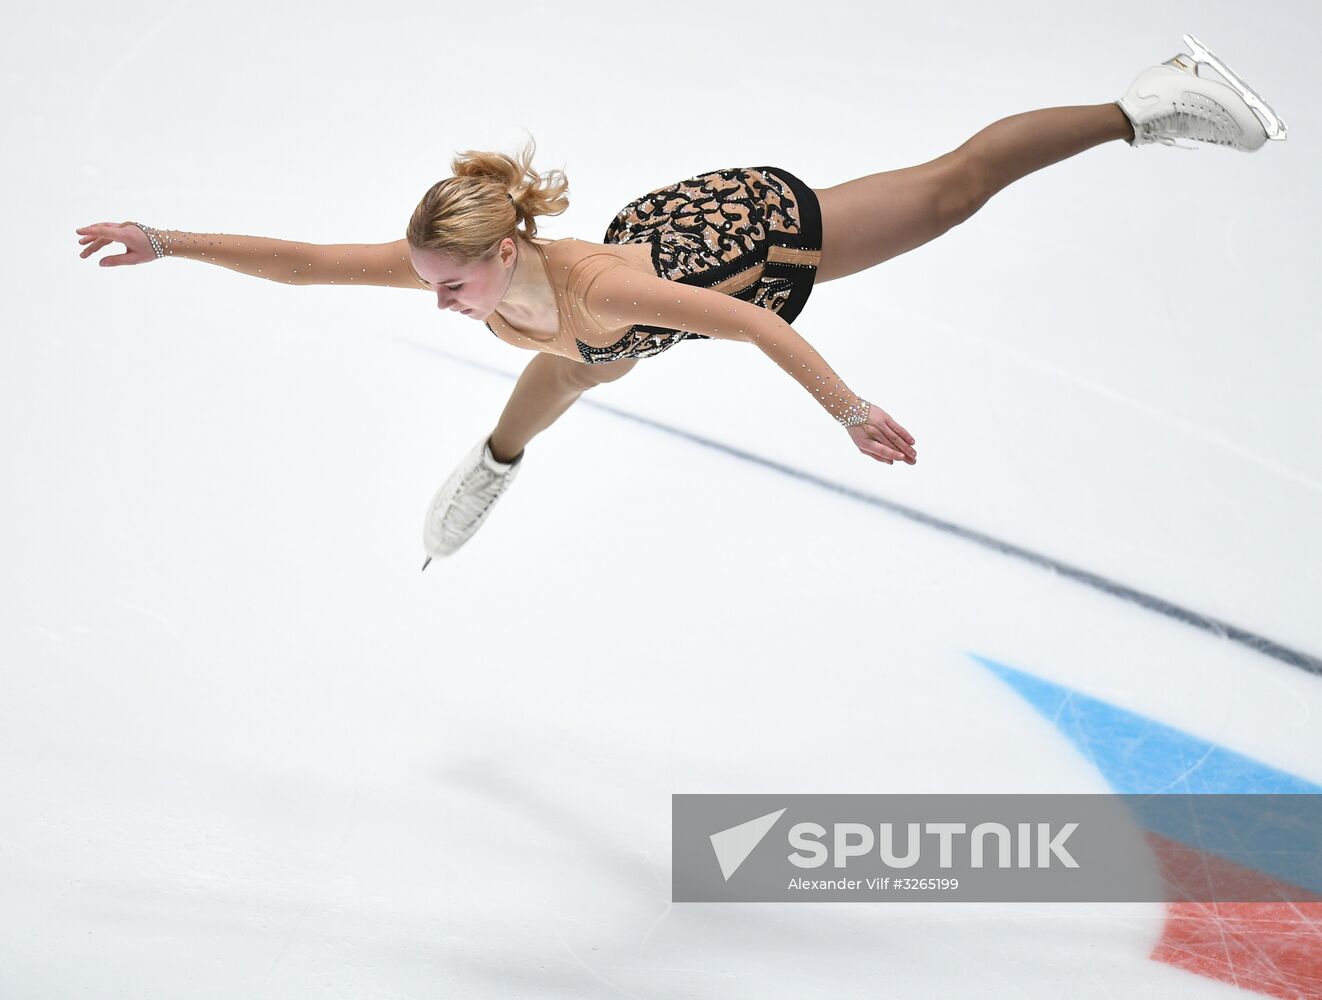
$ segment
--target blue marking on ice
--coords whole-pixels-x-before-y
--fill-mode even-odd
[[[970,652],[972,657],[1011,687],[1059,730],[1092,762],[1115,792],[1135,797],[1126,803],[1140,828],[1322,895],[1322,853],[1318,843],[1322,822],[1322,786],[1146,717]]]
[[[1053,723],[1100,772],[1117,794],[1203,794],[1224,793],[1259,794],[1295,794],[1322,793],[1322,786],[1153,720],[973,653],[968,654],[1014,689],[1044,717]]]

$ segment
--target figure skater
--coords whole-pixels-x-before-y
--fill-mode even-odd
[[[427,561],[454,553],[479,528],[520,469],[525,447],[591,387],[620,378],[638,362],[686,340],[718,338],[752,343],[802,386],[844,428],[861,453],[886,464],[917,464],[916,439],[881,407],[855,394],[791,326],[815,285],[865,270],[926,243],[967,220],[996,193],[1023,176],[1108,141],[1125,139],[1132,147],[1186,139],[1251,152],[1286,136],[1286,127],[1264,101],[1194,37],[1182,36],[1190,50],[1141,72],[1119,102],[1032,110],[994,122],[954,150],[929,162],[814,190],[784,169],[769,166],[715,170],[648,193],[622,208],[600,242],[537,239],[537,217],[560,214],[569,206],[563,172],[534,173],[532,143],[518,157],[469,150],[452,160],[453,175],[426,191],[400,240],[383,244],[312,245],[257,237],[165,231],[137,223],[97,224],[78,229],[83,259],[116,241],[126,252],[100,259],[100,265],[136,264],[168,256],[189,258],[287,284],[360,284],[427,290],[440,308],[471,317],[508,344],[538,352],[522,373],[492,433],[475,446],[434,497],[423,524]],[[1198,65],[1211,66],[1226,82],[1198,75]]]

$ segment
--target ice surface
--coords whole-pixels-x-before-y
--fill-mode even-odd
[[[1322,781],[1322,678],[1279,659],[883,508],[873,497],[1058,560],[1314,657],[1322,654],[1322,345],[1316,315],[1319,90],[1309,51],[1313,6],[1279,3],[1265,21],[1236,4],[758,5],[714,17],[710,5],[259,5],[34,5],[10,16],[5,39],[3,334],[0,535],[0,995],[202,997],[1217,997],[1235,986],[1152,957],[1169,919],[1160,906],[670,905],[669,812],[672,792],[1106,791],[1101,773],[970,653],[1008,664],[1314,782]],[[573,207],[543,232],[596,240],[617,208],[642,192],[714,167],[779,163],[817,188],[936,157],[994,120],[1030,108],[1114,100],[1139,70],[1172,54],[1191,30],[1269,98],[1292,135],[1254,155],[1108,145],[1022,180],[945,238],[862,275],[820,286],[796,326],[851,384],[916,434],[920,464],[889,468],[862,457],[801,389],[743,344],[689,342],[596,391],[529,449],[519,481],[468,549],[419,575],[421,514],[454,463],[491,427],[526,358],[420,293],[268,284],[184,260],[106,271],[78,258],[75,227],[104,220],[332,242],[393,240],[454,151],[539,141],[538,167],[567,169]]]

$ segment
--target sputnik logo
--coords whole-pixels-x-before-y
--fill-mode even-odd
[[[786,810],[787,807],[710,835],[710,840],[724,879],[728,881],[771,829]]]

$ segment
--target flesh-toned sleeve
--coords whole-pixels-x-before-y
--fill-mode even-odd
[[[712,290],[674,282],[620,265],[597,274],[583,291],[581,300],[590,320],[610,330],[640,324],[697,333],[717,338],[752,343],[813,395],[820,405],[841,423],[854,414],[867,411],[868,403],[852,392],[808,342],[774,312]]]
[[[406,240],[400,239],[390,243],[325,245],[263,237],[153,229],[165,255],[217,265],[251,276],[291,285],[338,284],[345,286],[368,285],[425,290],[430,290],[413,270]]]

